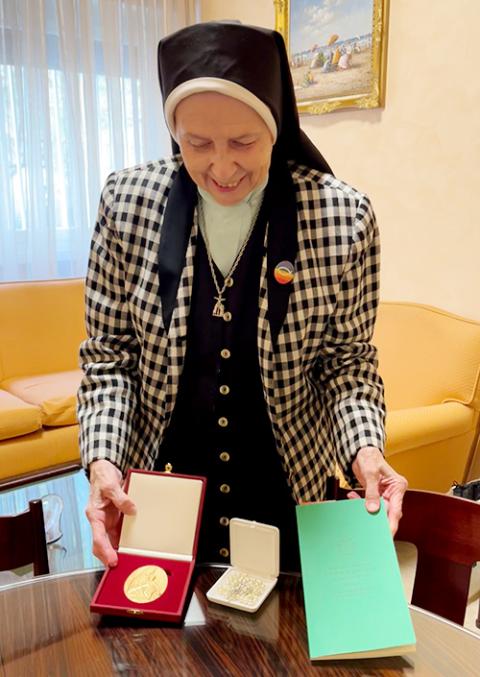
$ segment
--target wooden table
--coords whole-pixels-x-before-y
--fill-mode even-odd
[[[35,676],[104,677],[111,675],[146,676],[212,675],[245,677],[319,674],[339,677],[346,675],[388,676],[412,674],[463,677],[480,674],[480,638],[464,629],[418,609],[411,608],[417,636],[417,653],[402,657],[347,661],[332,661],[313,664],[308,659],[301,584],[300,578],[293,576],[281,576],[278,585],[261,610],[253,616],[208,603],[204,593],[221,573],[221,569],[200,569],[195,581],[194,591],[183,628],[143,622],[136,619],[108,618],[90,614],[88,606],[101,574],[97,571],[42,577],[0,590],[0,676],[5,677]]]

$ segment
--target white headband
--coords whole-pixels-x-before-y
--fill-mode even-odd
[[[202,92],[216,92],[236,99],[246,104],[258,113],[265,123],[272,134],[274,144],[277,138],[277,126],[274,118],[268,106],[250,91],[242,86],[234,82],[220,78],[210,77],[202,77],[188,80],[177,86],[168,96],[164,105],[164,111],[166,122],[172,137],[177,141],[174,116],[176,108],[181,101],[190,95]]]

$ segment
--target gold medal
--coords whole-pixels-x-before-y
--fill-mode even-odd
[[[152,565],[140,566],[129,574],[124,584],[124,595],[131,601],[137,603],[149,603],[161,597],[165,591],[168,585],[168,576],[164,569],[158,566]]]

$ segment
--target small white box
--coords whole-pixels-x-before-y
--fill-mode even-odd
[[[274,526],[238,518],[231,518],[229,528],[231,565],[205,595],[210,601],[248,612],[256,612],[275,586],[279,576],[279,542],[280,538],[279,529]]]

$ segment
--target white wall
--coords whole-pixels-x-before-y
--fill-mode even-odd
[[[302,127],[327,157],[337,176],[368,193],[373,202],[381,228],[383,248],[382,295],[384,299],[416,301],[438,306],[459,314],[480,319],[480,222],[476,201],[480,193],[480,61],[478,57],[478,27],[480,23],[480,2],[476,0],[390,0],[390,9],[386,104],[384,109],[339,111],[321,116],[301,116]],[[275,15],[273,0],[202,0],[202,20],[235,18],[247,23],[273,27]]]

